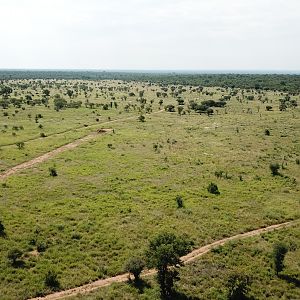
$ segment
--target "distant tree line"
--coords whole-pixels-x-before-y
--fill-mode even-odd
[[[275,90],[293,93],[300,93],[300,74],[198,74],[194,73],[164,72],[158,73],[152,72],[117,72],[95,71],[47,71],[25,70],[0,70],[0,86],[2,81],[10,79],[70,79],[93,80],[101,80],[108,79],[130,81],[140,81],[154,83],[162,85],[170,85],[168,84],[179,85],[206,86],[206,87],[217,86],[225,88],[239,88],[261,90],[259,89],[270,90]]]

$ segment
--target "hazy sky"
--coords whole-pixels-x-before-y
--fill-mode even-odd
[[[32,68],[139,69],[246,70],[300,70],[300,0],[0,0],[0,68]]]

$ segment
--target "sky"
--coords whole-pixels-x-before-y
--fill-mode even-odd
[[[300,71],[300,0],[294,0],[0,0],[0,68],[13,69],[90,69],[113,70],[260,70],[281,70]]]

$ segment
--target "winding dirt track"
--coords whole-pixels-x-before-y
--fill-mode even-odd
[[[92,133],[82,138],[76,140],[72,142],[55,149],[40,156],[28,161],[15,166],[0,174],[0,180],[8,177],[14,174],[19,171],[29,168],[37,164],[47,160],[58,154],[67,150],[73,149],[75,148],[84,142],[85,142],[91,139],[97,135],[96,133]],[[112,131],[112,129],[102,129],[105,131],[102,133],[107,133]]]
[[[58,154],[67,150],[70,150],[75,148],[81,144],[97,136],[97,133],[92,133],[90,134],[85,136],[72,142],[57,148],[38,157],[15,166],[7,170],[0,174],[0,180],[3,180],[19,171],[29,168],[37,164],[45,161],[57,155]],[[137,116],[132,116],[127,118],[108,121],[99,124],[88,126],[91,127],[98,127],[105,124],[109,124],[118,122],[122,122],[133,119],[137,119]],[[103,129],[102,135],[104,133],[108,133],[112,131],[112,129]],[[163,112],[163,110],[159,110],[159,111],[151,113],[150,115],[151,115]]]
[[[293,225],[298,221],[293,221],[284,223],[277,224],[266,227],[243,233],[219,240],[212,243],[196,249],[185,256],[181,257],[182,260],[185,264],[193,261],[205,254],[214,248],[222,245],[229,241],[255,236],[260,234],[278,229],[289,226]],[[81,294],[85,294],[95,290],[99,288],[111,285],[113,283],[124,282],[128,280],[130,274],[126,273],[116,276],[105,279],[101,279],[91,283],[87,284],[71,289],[50,294],[44,297],[33,298],[29,300],[52,300],[63,299],[68,297],[75,296]],[[147,270],[142,273],[142,277],[150,276],[156,274],[156,270],[150,269],[152,270]]]

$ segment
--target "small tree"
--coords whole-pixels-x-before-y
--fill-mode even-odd
[[[158,270],[157,279],[160,286],[161,294],[162,298],[171,298],[173,293],[173,289],[175,280],[179,280],[179,276],[178,269],[182,264],[180,256],[187,254],[191,247],[192,243],[183,238],[177,236],[171,233],[161,233],[153,239],[150,243],[148,251],[146,252],[146,256],[148,259],[148,267],[154,267]]]
[[[51,289],[55,290],[59,289],[60,284],[57,278],[57,274],[53,271],[49,270],[45,277],[45,286]]]
[[[11,249],[8,253],[7,257],[9,261],[10,261],[13,266],[15,266],[20,258],[21,258],[23,254],[21,250],[14,248],[15,249]]]
[[[285,256],[288,251],[288,249],[286,245],[282,243],[276,243],[273,248],[273,253],[274,265],[277,276],[283,269],[284,267],[284,260]]]
[[[141,115],[140,115],[138,119],[140,122],[145,122],[145,116]]]
[[[183,200],[182,196],[178,195],[176,197],[177,208],[183,208],[184,204],[183,206]]]
[[[125,270],[130,273],[133,274],[135,282],[136,282],[140,279],[140,275],[145,266],[145,263],[143,259],[138,257],[132,257],[127,263],[125,267]]]
[[[233,274],[229,276],[227,284],[228,292],[228,299],[233,300],[240,300],[247,299],[246,295],[249,290],[250,281],[251,281],[249,276],[244,274]]]
[[[218,189],[218,186],[216,184],[212,183],[210,183],[207,188],[208,192],[214,194],[219,195],[220,193]]]
[[[4,236],[5,234],[5,228],[0,219],[0,236]]]
[[[24,148],[25,144],[24,142],[17,142],[16,145],[18,148],[20,150]]]
[[[280,167],[278,163],[271,163],[270,166],[269,166],[273,176],[279,175],[279,171]]]
[[[56,170],[55,167],[51,167],[50,166],[49,171],[50,176],[55,177],[58,175]]]

